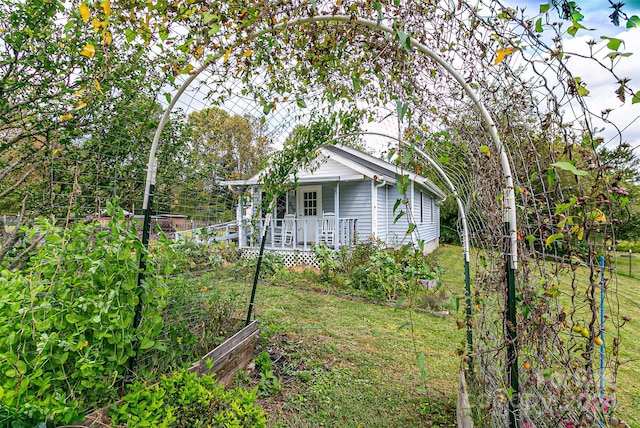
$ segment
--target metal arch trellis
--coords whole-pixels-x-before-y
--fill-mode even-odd
[[[413,48],[432,59],[441,66],[457,81],[479,110],[483,121],[500,156],[500,161],[505,183],[505,210],[509,227],[511,267],[517,269],[518,258],[517,249],[517,227],[515,197],[515,192],[512,172],[508,157],[497,131],[493,119],[475,91],[456,70],[456,69],[435,52],[412,37],[409,42]],[[155,156],[162,131],[168,120],[171,112],[177,101],[198,76],[223,55],[218,54],[213,56],[200,67],[192,73],[176,92],[161,119],[154,136],[150,150],[143,203],[143,210],[147,212],[151,191],[151,187],[155,180]],[[247,40],[253,39],[265,34],[280,31],[288,26],[316,22],[335,22],[356,24],[378,30],[391,35],[395,35],[395,30],[378,22],[365,19],[342,15],[329,15],[327,16],[316,16],[278,24],[247,36]],[[235,46],[240,45],[244,40],[232,44]]]
[[[484,124],[499,155],[501,171],[504,180],[503,197],[503,206],[508,239],[507,272],[509,318],[507,322],[508,336],[508,349],[507,363],[509,367],[510,381],[516,392],[510,403],[509,419],[512,426],[516,426],[518,407],[517,367],[515,301],[515,283],[514,272],[518,267],[517,228],[514,179],[508,156],[498,135],[495,124],[489,112],[475,91],[456,70],[453,66],[428,47],[414,38],[410,38],[409,45],[416,51],[432,59],[452,76],[478,109]],[[143,244],[148,247],[151,209],[153,190],[156,177],[156,153],[162,132],[176,103],[187,89],[203,71],[221,58],[223,54],[219,53],[208,58],[201,67],[194,71],[180,87],[165,110],[154,135],[149,155],[143,202],[144,225],[143,234]],[[278,24],[250,34],[243,40],[234,42],[231,46],[238,46],[245,42],[269,33],[275,33],[289,26],[320,22],[348,23],[352,25],[366,27],[391,35],[395,35],[395,30],[379,22],[343,15],[320,15]],[[465,238],[465,275],[469,277],[468,250],[469,240]],[[139,264],[144,268],[146,261],[142,257]],[[140,315],[136,313],[136,321],[140,322]],[[471,316],[468,308],[467,317]],[[470,340],[470,331],[467,336]],[[462,203],[458,202],[460,208]]]

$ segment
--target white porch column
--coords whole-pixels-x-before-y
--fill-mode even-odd
[[[375,180],[371,180],[371,202],[372,200],[371,207],[372,231],[372,237],[378,237],[378,215],[377,217],[378,210],[378,206],[377,189],[375,184]]]
[[[339,207],[340,193],[340,181],[338,180],[336,184],[334,195],[334,203],[335,221],[336,223],[334,229],[334,248],[337,250],[340,246],[341,237],[340,220],[340,211]]]

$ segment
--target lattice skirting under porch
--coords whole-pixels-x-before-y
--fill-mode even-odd
[[[268,252],[276,253],[284,258],[284,264],[286,267],[303,266],[311,266],[318,268],[318,264],[312,251],[288,250],[265,250],[265,253]],[[241,253],[241,257],[246,258],[254,258],[258,257],[259,251],[258,249],[242,249]]]

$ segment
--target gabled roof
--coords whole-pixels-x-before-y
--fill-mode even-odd
[[[304,171],[298,174],[298,182],[304,182],[315,181],[328,182],[360,180],[367,178],[381,182],[383,181],[389,184],[395,184],[397,180],[397,175],[404,174],[408,175],[410,180],[422,186],[437,197],[444,199],[447,195],[434,184],[431,180],[401,168],[394,164],[375,157],[354,148],[339,144],[321,147],[319,151],[324,158],[332,160],[352,170],[355,174],[335,176],[322,176]],[[260,184],[260,173],[246,180],[233,180],[220,182],[221,185],[238,186],[255,186]]]

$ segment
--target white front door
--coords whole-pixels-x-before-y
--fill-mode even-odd
[[[313,185],[311,186],[302,186],[297,189],[297,215],[298,219],[297,224],[297,237],[298,241],[306,240],[307,242],[316,241],[316,230],[318,227],[318,221],[322,216],[322,185]]]

